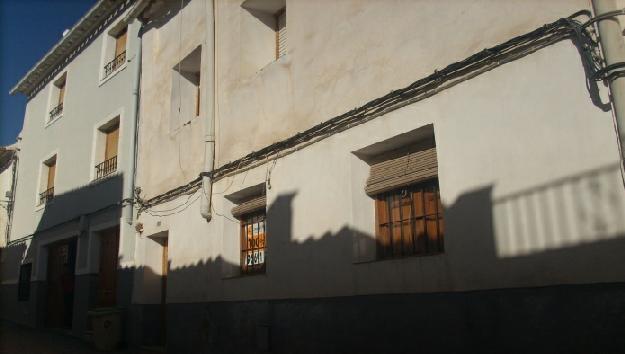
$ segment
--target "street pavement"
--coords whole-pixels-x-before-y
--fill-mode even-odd
[[[97,353],[102,354],[103,352],[97,351],[93,346],[93,344],[61,332],[48,330],[42,330],[34,329],[2,321],[0,321],[0,354],[85,354]],[[127,349],[107,353],[140,354],[148,354],[148,352]]]

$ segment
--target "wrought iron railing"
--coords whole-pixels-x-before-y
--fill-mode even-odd
[[[58,116],[62,113],[63,109],[63,103],[59,103],[57,106],[52,109],[49,113],[50,120],[51,120]]]
[[[117,156],[113,156],[115,157],[110,158],[95,166],[96,180],[103,178],[112,173],[116,171],[117,167]]]
[[[126,53],[125,51],[120,54],[116,56],[113,60],[107,63],[104,67],[104,78],[108,77],[108,76],[114,72],[120,67],[122,66],[126,59]]]
[[[43,192],[39,194],[39,205],[45,204],[52,200],[54,196],[54,187],[50,187]]]

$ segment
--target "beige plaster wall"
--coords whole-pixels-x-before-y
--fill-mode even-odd
[[[585,76],[576,48],[566,40],[465,82],[421,102],[415,103],[312,145],[276,161],[218,181],[213,187],[214,220],[207,224],[198,213],[201,191],[153,208],[138,219],[145,225],[143,237],[168,229],[171,265],[168,287],[168,302],[186,302],[343,296],[362,294],[451,291],[621,281],[625,280],[625,270],[620,265],[625,246],[625,226],[621,217],[625,208],[625,196],[618,166],[618,156],[611,115],[592,104],[586,87]],[[375,231],[373,202],[363,190],[370,167],[352,152],[419,128],[433,123],[438,152],[439,178],[446,228],[444,255],[376,261],[371,252]],[[272,186],[267,192],[267,274],[255,276],[235,276],[239,261],[239,225],[229,212],[233,205],[224,196],[266,181]],[[342,97],[349,101],[352,95],[345,93]],[[606,90],[600,86],[604,103]]]
[[[163,22],[155,21],[155,25],[149,25],[143,37],[141,97],[139,135],[138,164],[136,184],[142,188],[144,197],[148,198],[157,194],[186,183],[197,177],[203,164],[204,153],[203,138],[203,127],[205,115],[205,99],[201,100],[202,107],[199,116],[180,115],[172,116],[172,111],[177,111],[178,95],[171,92],[178,89],[172,79],[175,66],[198,46],[202,45],[202,59],[208,55],[204,40],[206,31],[206,7],[208,2],[201,0],[192,0],[180,10],[178,2],[171,8],[164,8],[160,18],[170,18],[165,9],[172,11],[174,16]],[[208,94],[205,75],[201,75],[201,88],[203,97]],[[172,120],[176,122],[177,129],[172,129]]]
[[[258,70],[249,49],[262,39],[262,34],[253,39],[248,32],[249,22],[257,19],[241,6],[242,1],[217,1],[217,122],[218,166],[333,117],[428,75],[434,71],[488,47],[495,45],[589,6],[588,1],[537,1],[415,1],[411,0],[381,1],[348,0],[344,1],[294,1],[286,1],[288,54]]]

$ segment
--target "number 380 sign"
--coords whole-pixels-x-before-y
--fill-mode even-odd
[[[251,266],[261,264],[263,264],[265,260],[264,250],[255,250],[252,252],[247,253],[246,258],[246,264],[247,266]]]

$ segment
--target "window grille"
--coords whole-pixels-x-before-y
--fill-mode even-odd
[[[241,272],[245,274],[265,273],[266,251],[266,216],[265,211],[261,211],[241,216]]]
[[[426,182],[399,188],[380,194],[376,196],[376,221],[377,227],[376,238],[378,259],[391,258],[418,255],[432,255],[444,252],[444,231],[443,212],[438,184],[438,180],[434,179]]]

